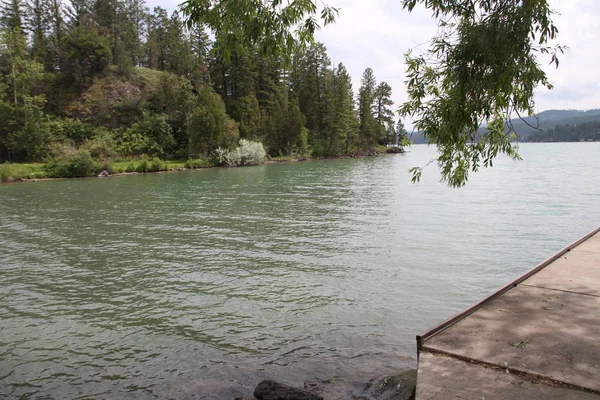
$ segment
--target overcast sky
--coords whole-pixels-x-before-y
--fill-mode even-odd
[[[359,85],[361,74],[367,66],[372,68],[378,81],[387,81],[393,87],[393,98],[397,106],[406,99],[404,79],[405,69],[403,54],[409,49],[426,50],[427,42],[436,32],[436,23],[428,11],[422,8],[409,13],[402,10],[400,0],[324,0],[326,4],[339,8],[340,14],[336,22],[322,29],[317,35],[317,39],[325,44],[333,64],[343,62],[352,76],[355,90]],[[544,67],[555,90],[539,89],[536,95],[536,112],[552,109],[584,109],[600,108],[600,0],[549,0],[557,14],[554,19],[559,31],[558,43],[569,46],[569,51],[561,57],[558,70],[544,62]],[[182,0],[148,0],[148,7],[159,5],[173,11]]]

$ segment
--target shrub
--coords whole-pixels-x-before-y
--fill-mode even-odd
[[[139,155],[145,153],[150,146],[150,139],[137,129],[136,125],[121,131],[117,135],[117,151],[122,154],[129,155]]]
[[[149,169],[148,162],[147,158],[144,157],[137,166],[136,168],[135,166],[135,171],[138,172],[142,173],[144,172],[148,172]]]
[[[167,164],[158,158],[157,157],[153,157],[150,161],[150,172],[164,171],[168,170],[168,168]]]
[[[225,149],[223,149],[219,147],[215,150],[214,154],[215,162],[217,165],[221,165],[234,166],[233,161],[233,152],[229,150]]]
[[[185,168],[192,169],[202,168],[210,166],[210,163],[202,159],[189,159],[185,162],[184,166]]]
[[[326,153],[325,148],[321,142],[317,141],[312,145],[312,147],[311,156],[315,158],[322,157],[326,155]]]
[[[88,150],[93,158],[104,159],[108,159],[113,158],[118,155],[115,146],[114,141],[110,134],[106,132],[90,140],[87,140],[81,148]]]
[[[236,150],[238,158],[239,156],[240,164],[238,165],[253,165],[260,164],[264,163],[266,156],[266,152],[261,142],[249,141],[245,139],[240,139],[239,146]]]
[[[266,158],[266,152],[261,142],[249,141],[245,139],[241,139],[239,142],[239,147],[232,151],[220,148],[215,151],[215,154],[217,161],[220,165],[237,166],[263,164]]]
[[[11,169],[11,164],[3,164],[1,165],[0,166],[0,181],[2,181],[3,182],[13,178],[12,167]]]
[[[129,128],[122,131],[119,135],[119,148],[120,152],[128,155],[134,155],[147,154],[157,156],[162,156],[173,149],[176,144],[172,129],[168,122],[164,114],[153,115],[145,112],[143,119],[139,122],[134,124]]]
[[[135,172],[136,170],[136,169],[133,163],[129,163],[126,168],[125,171],[126,172]]]
[[[48,177],[80,177],[93,176],[99,171],[100,167],[93,159],[89,151],[82,149],[52,159],[46,164],[45,169]]]
[[[72,141],[79,144],[92,139],[97,136],[101,136],[109,132],[104,128],[95,126],[91,124],[83,122],[77,119],[65,118],[61,119],[57,118],[51,122],[53,131],[58,137]]]
[[[135,169],[136,172],[153,172],[164,171],[168,169],[167,164],[158,158],[156,157],[149,159],[145,156],[142,156],[141,161]]]

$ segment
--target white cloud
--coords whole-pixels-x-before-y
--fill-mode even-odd
[[[419,47],[425,50],[427,40],[436,33],[436,23],[429,12],[421,8],[409,13],[402,9],[400,1],[384,0],[330,0],[329,4],[341,7],[338,22],[323,29],[317,36],[320,41],[324,42],[333,61],[344,63],[353,77],[355,88],[359,85],[362,72],[366,67],[372,67],[379,81],[384,80],[392,85],[397,106],[406,100],[404,53],[409,49]],[[536,112],[548,109],[581,109],[600,108],[600,53],[597,48],[600,43],[600,0],[551,0],[551,5],[557,12],[555,22],[559,30],[558,43],[569,46],[569,51],[560,58],[560,65],[558,69],[548,65],[549,59],[540,59],[555,89],[551,91],[541,88],[536,93]]]
[[[598,50],[600,43],[600,3],[596,0],[555,0],[550,2],[558,14],[554,19],[559,31],[557,42],[563,45],[567,45],[569,49],[560,59],[559,69],[546,65],[545,70],[555,88],[551,91],[540,89],[537,93],[537,111],[542,111],[548,109],[583,109],[600,108],[600,54]]]
[[[404,75],[404,53],[409,49],[426,42],[436,31],[435,22],[422,10],[416,10],[414,16],[403,10],[399,1],[385,0],[368,2],[363,0],[337,0],[331,4],[340,8],[340,14],[336,23],[323,28],[317,35],[317,39],[327,46],[330,57],[334,63],[343,62],[346,66],[353,78],[355,89],[360,85],[360,78],[365,68],[371,67],[374,71],[378,81],[386,81],[393,87],[395,100],[398,105],[405,98]]]

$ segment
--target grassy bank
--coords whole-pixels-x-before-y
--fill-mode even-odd
[[[101,172],[105,170],[110,174],[142,173],[188,169],[210,168],[216,166],[214,162],[201,159],[175,160],[162,160],[155,157],[151,158],[147,157],[120,159],[113,161],[95,161],[85,155],[81,155],[59,162],[55,160],[48,163],[10,163],[0,164],[0,182],[10,182],[54,178],[89,177],[97,176]],[[281,156],[270,158],[265,162],[296,162],[313,159],[308,157]],[[383,154],[387,148],[384,146],[380,146],[367,155],[374,155]],[[332,157],[333,159],[359,157],[363,155],[351,156]]]
[[[0,181],[4,182],[14,180],[33,179],[37,179],[46,178],[46,173],[44,169],[45,164],[41,163],[31,163],[27,164],[0,164]]]
[[[105,170],[110,174],[155,172],[182,169],[191,169],[211,167],[214,166],[210,162],[200,159],[178,160],[161,160],[157,158],[144,158],[124,159],[108,162],[81,163],[73,165],[56,165],[56,163],[10,163],[0,164],[0,182],[9,182],[53,178],[88,177],[97,176],[101,171]]]
[[[147,172],[166,171],[181,168],[187,168],[185,160],[170,160],[166,161],[162,160],[156,161],[158,159],[146,159],[144,163],[144,159],[129,159],[125,160],[121,160],[110,163],[111,171],[107,171],[113,173],[138,172]]]

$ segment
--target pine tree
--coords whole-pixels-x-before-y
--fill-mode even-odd
[[[379,125],[379,133],[377,140],[380,144],[384,145],[392,141],[393,139],[389,132],[391,127],[392,132],[394,127],[393,116],[393,112],[390,107],[395,103],[391,100],[392,92],[392,88],[387,82],[381,82],[376,87],[373,94],[374,98],[374,115]]]
[[[152,14],[148,14],[148,20],[147,24],[148,28],[148,38],[146,42],[146,60],[145,64],[148,68],[157,69],[163,71],[167,70],[167,63],[165,50],[167,45],[167,29],[169,25],[169,18],[166,10],[160,7],[155,7]]]
[[[49,28],[47,39],[48,48],[47,63],[47,70],[54,72],[62,69],[62,53],[61,49],[62,43],[65,33],[65,11],[61,0],[47,0],[48,20]]]
[[[109,40],[92,29],[87,29],[83,27],[79,27],[71,30],[63,41],[64,59],[64,73],[70,83],[72,83],[76,88],[80,89],[88,85],[92,82],[94,76],[101,72],[109,65],[112,55],[112,53]]]
[[[18,25],[11,30],[3,30],[0,40],[0,60],[5,61],[0,63],[0,76],[4,78],[5,83],[0,81],[0,114],[4,118],[0,127],[0,152],[5,152],[5,159],[17,161],[31,161],[41,158],[40,152],[46,141],[46,131],[39,126],[44,118],[43,107],[46,101],[45,95],[36,93],[38,86],[44,77],[42,65],[31,58],[28,52],[25,36]]]
[[[211,73],[211,80],[215,89],[222,97],[225,103],[227,112],[239,125],[240,138],[251,139],[259,135],[261,115],[260,108],[264,107],[263,94],[272,92],[273,88],[271,62],[268,58],[260,59],[256,51],[242,53],[232,52],[230,59],[226,61],[215,53],[211,59],[210,69]]]
[[[212,44],[204,26],[200,25],[193,25],[189,30],[189,37],[191,49],[193,56],[193,62],[195,68],[190,78],[193,83],[200,82],[209,84],[210,78],[208,67],[209,61],[209,55]]]
[[[404,146],[408,145],[407,131],[406,131],[405,127],[401,118],[399,118],[396,124],[395,129],[396,140],[395,143],[399,146]]]
[[[332,79],[331,62],[327,55],[325,46],[321,43],[316,43],[307,49],[298,51],[292,58],[292,66],[289,77],[289,82],[293,95],[298,98],[300,109],[306,118],[306,127],[309,131],[309,139],[315,155],[323,155],[327,150],[328,145],[327,134],[328,109],[331,96],[330,92]]]
[[[86,27],[90,27],[92,24],[91,12],[94,6],[91,0],[70,0],[70,6],[65,7],[66,15],[68,16],[70,28],[76,28],[82,26]]]
[[[351,79],[344,65],[341,62],[333,72],[332,97],[332,104],[328,114],[329,138],[328,150],[327,151],[329,155],[337,156],[343,154],[350,154],[356,148],[358,135],[358,122],[354,105],[353,91]]]
[[[93,0],[91,17],[99,34],[106,37],[112,37],[113,47],[116,40],[120,14],[120,3],[116,0]]]
[[[206,158],[212,156],[217,148],[231,148],[237,143],[238,137],[238,133],[237,124],[227,115],[223,101],[208,85],[202,85],[199,89],[196,107],[190,115],[189,132],[189,154],[196,157],[200,156]]]
[[[147,33],[146,26],[147,16],[149,11],[145,4],[145,0],[124,0],[122,4],[122,18],[120,37],[126,52],[131,59],[132,66],[141,66],[143,63],[144,52],[143,45],[143,40]]]
[[[0,18],[0,26],[6,30],[13,33],[15,28],[18,28],[21,34],[25,35],[24,19],[25,11],[24,13],[25,5],[22,0],[3,0],[0,4],[0,11],[2,16]]]
[[[47,36],[50,29],[50,19],[49,21],[50,10],[49,3],[45,0],[31,0],[27,5],[27,24],[31,33],[31,53],[36,61],[42,64],[46,64],[48,61],[48,55],[49,51],[48,46],[48,40]]]
[[[167,71],[190,78],[190,74],[193,69],[192,54],[191,46],[185,31],[185,28],[177,12],[173,12],[168,22],[165,39],[165,44],[164,51]]]
[[[358,99],[359,115],[360,126],[359,131],[359,145],[362,150],[367,150],[373,147],[376,142],[379,129],[378,128],[378,124],[373,114],[374,95],[376,86],[376,80],[372,68],[367,68],[363,73]]]

